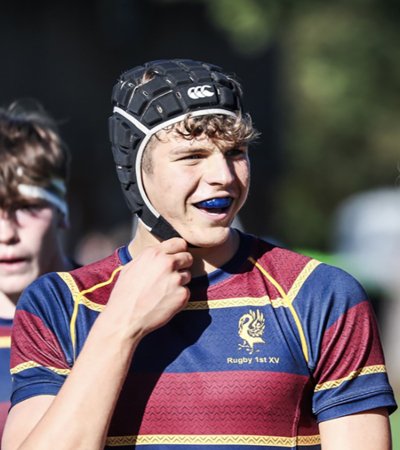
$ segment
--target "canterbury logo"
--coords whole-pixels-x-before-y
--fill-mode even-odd
[[[214,96],[214,92],[207,89],[211,89],[213,88],[209,85],[204,85],[202,86],[192,87],[188,89],[187,93],[190,98],[195,99],[210,97]]]

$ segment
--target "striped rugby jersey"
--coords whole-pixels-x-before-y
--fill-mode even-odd
[[[12,323],[12,319],[5,319],[0,317],[0,443],[1,441],[2,434],[10,403],[9,401],[11,392],[10,360],[11,333]]]
[[[215,450],[294,449],[320,450],[318,422],[378,407],[388,407],[391,412],[397,407],[387,377],[375,319],[365,293],[357,282],[345,272],[312,259],[269,244],[250,235],[241,234],[240,247],[235,257],[221,268],[207,276],[195,278],[190,283],[191,298],[185,310],[177,314],[167,325],[145,337],[137,349],[108,432],[106,449],[184,450],[205,449]],[[14,327],[11,360],[13,379],[12,405],[35,395],[57,394],[80,352],[92,325],[106,304],[121,267],[131,259],[126,246],[108,258],[68,273],[54,273],[43,276],[26,291],[19,302]]]

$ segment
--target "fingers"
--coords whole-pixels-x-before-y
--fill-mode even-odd
[[[160,244],[160,248],[165,254],[173,256],[174,262],[173,266],[175,270],[181,271],[184,269],[190,268],[193,262],[193,258],[191,254],[187,251],[188,245],[186,241],[181,238],[171,238],[171,239],[164,241]]]
[[[188,284],[190,282],[191,278],[191,272],[188,270],[183,270],[179,272],[179,274],[181,278],[180,285],[184,286]]]
[[[173,266],[174,270],[176,270],[181,271],[185,269],[189,269],[192,265],[193,261],[193,257],[192,256],[189,252],[183,252],[173,256],[174,260]]]
[[[140,334],[144,335],[168,322],[174,315],[185,307],[190,297],[190,292],[187,286],[191,279],[190,269],[193,262],[193,257],[187,250],[187,244],[183,239],[175,238],[145,248],[122,269],[112,292],[106,309],[109,314],[117,314],[119,323],[124,324],[129,334],[133,336],[140,330]]]
[[[184,239],[175,237],[167,240],[160,243],[160,248],[167,254],[173,254],[187,251],[188,246],[186,241]]]

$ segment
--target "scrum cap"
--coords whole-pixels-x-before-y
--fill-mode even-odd
[[[240,86],[218,66],[202,62],[185,59],[174,59],[172,60],[156,60],[134,68],[122,74],[112,92],[113,114],[109,120],[109,131],[118,177],[130,210],[137,215],[149,230],[160,238],[165,239],[178,235],[171,225],[157,212],[147,197],[142,181],[141,166],[144,149],[152,136],[162,129],[183,120],[187,115],[198,116],[221,114],[235,116],[242,111]],[[151,80],[143,82],[143,77],[146,73]]]

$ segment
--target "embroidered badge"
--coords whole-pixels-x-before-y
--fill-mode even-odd
[[[239,319],[238,328],[238,333],[240,337],[243,341],[243,343],[239,344],[239,349],[244,349],[250,354],[260,351],[254,348],[255,344],[264,344],[263,334],[265,330],[265,318],[262,312],[257,309],[256,311],[250,310]]]

